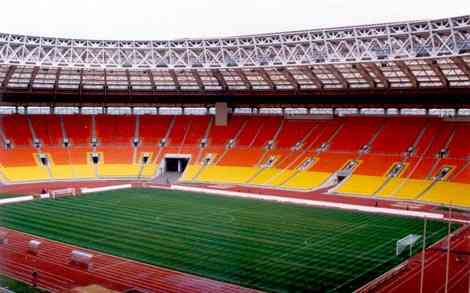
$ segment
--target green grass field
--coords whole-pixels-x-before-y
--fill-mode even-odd
[[[306,207],[235,198],[221,197],[172,191],[136,189],[108,192],[58,200],[38,200],[34,202],[0,207],[0,222],[3,226],[52,239],[198,275],[272,292],[349,292],[378,276],[403,261],[406,256],[395,257],[395,241],[410,234],[422,234],[423,220]],[[431,221],[428,225],[429,242],[435,242],[446,234],[447,224]]]
[[[37,293],[46,292],[46,291],[36,288],[34,288],[24,283],[15,280],[5,276],[0,275],[0,288],[4,288],[5,288],[14,292],[20,293]],[[1,293],[1,289],[0,290]]]

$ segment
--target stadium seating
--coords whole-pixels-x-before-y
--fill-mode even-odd
[[[140,169],[140,165],[135,163],[134,162],[134,148],[129,145],[127,146],[111,146],[100,146],[96,148],[97,152],[102,155],[100,162],[97,167],[98,176],[103,177],[137,177]]]
[[[31,122],[36,138],[39,139],[42,144],[54,146],[61,145],[63,141],[63,136],[61,126],[61,117],[53,115],[30,115]]]
[[[2,167],[3,176],[6,180],[15,182],[24,181],[37,181],[46,180],[50,178],[50,176],[47,167],[41,166],[30,166],[26,167],[12,167],[6,168]]]
[[[170,116],[162,115],[158,116],[154,115],[143,115],[139,117],[139,135],[142,145],[155,145],[160,143],[161,139],[165,138],[168,131],[171,127],[175,116]]]
[[[260,121],[261,126],[258,128],[258,132],[254,138],[251,144],[252,147],[262,147],[266,146],[269,141],[274,138],[278,131],[282,129],[280,117],[266,117],[262,119],[252,118]]]
[[[218,163],[219,165],[230,166],[254,166],[261,158],[263,150],[259,148],[235,148],[227,151],[224,156],[219,159]]]
[[[302,141],[313,129],[315,125],[314,121],[307,119],[286,119],[276,141],[276,146],[279,148],[290,148],[294,146],[298,143]]]
[[[257,168],[251,167],[227,166],[217,166],[211,165],[204,168],[197,178],[197,181],[203,182],[214,183],[244,184],[252,177],[256,174]]]
[[[25,147],[16,147],[12,149],[6,149],[0,148],[0,160],[1,164],[5,167],[19,167],[36,166],[37,162],[36,152],[37,150],[31,147]]]
[[[348,179],[335,191],[346,194],[361,195],[373,195],[383,186],[386,181],[386,177],[376,176],[353,175]]]
[[[71,179],[75,178],[73,169],[70,158],[70,153],[66,148],[58,146],[51,147],[44,147],[43,151],[47,156],[49,160],[49,166],[51,173],[52,178],[57,179]]]
[[[208,140],[210,145],[225,146],[230,139],[234,139],[239,131],[244,129],[247,121],[247,116],[230,116],[229,119],[229,123],[225,126],[218,126],[213,123],[210,129],[209,134]]]
[[[1,116],[1,124],[3,133],[6,139],[10,140],[13,145],[18,146],[31,146],[32,140],[33,138],[30,126],[29,125],[28,116],[24,115],[13,115],[9,116]]]
[[[246,122],[244,126],[240,131],[240,132],[236,141],[237,146],[252,146],[253,143],[259,133],[261,132],[262,124],[263,119],[260,117],[256,117],[252,118],[250,117]]]
[[[65,135],[70,141],[74,145],[87,145],[90,143],[93,131],[92,122],[92,116],[86,115],[71,115],[69,116],[63,116],[63,122],[65,131]]]
[[[101,144],[124,144],[130,145],[136,133],[136,120],[135,116],[102,115],[98,115],[95,117],[96,131],[96,136]]]
[[[460,183],[450,182],[437,182],[430,191],[421,196],[420,200],[437,204],[441,204],[463,206],[470,207],[470,192],[469,185]]]
[[[316,188],[321,186],[331,175],[331,173],[323,172],[301,171],[289,178],[286,182],[281,185],[283,187],[297,189],[301,189],[308,190]]]
[[[424,128],[427,122],[425,118],[412,118],[406,117],[402,119],[390,119],[385,121],[384,126],[382,130],[371,145],[371,152],[375,153],[392,154],[400,154],[406,151],[411,146],[414,144],[419,134]]]
[[[185,138],[183,142],[181,143],[184,145],[198,145],[201,143],[202,139],[206,136],[211,118],[208,116],[193,116],[195,117],[190,117],[189,126],[189,128]]]
[[[334,151],[358,151],[362,146],[367,145],[377,131],[379,131],[383,123],[383,118],[364,118],[360,119],[346,118],[343,125],[334,138],[330,143],[329,150]]]
[[[352,161],[357,162],[345,178],[333,189],[338,194],[414,200],[436,203],[449,203],[465,206],[469,206],[470,174],[470,143],[467,138],[470,127],[470,122],[424,117],[322,117],[318,119],[272,116],[230,115],[227,126],[215,126],[212,116],[150,115],[135,116],[103,115],[16,115],[1,116],[0,134],[4,147],[0,149],[0,178],[5,183],[30,181],[105,178],[152,178],[158,173],[165,156],[182,155],[189,159],[189,163],[180,181],[185,182],[198,182],[228,184],[237,184],[307,191],[332,183],[341,170]],[[100,161],[92,163],[92,153],[98,154]],[[392,175],[391,171],[398,166],[402,168]],[[93,136],[97,138],[96,145],[91,144]],[[64,138],[69,138],[69,145],[64,145]],[[11,145],[7,147],[4,140],[10,140]],[[206,144],[200,145],[204,138],[208,138]],[[40,141],[39,145],[34,143],[34,137]],[[165,137],[168,142],[160,144]],[[138,143],[134,144],[134,138],[138,138]],[[144,164],[143,156],[148,158]]]

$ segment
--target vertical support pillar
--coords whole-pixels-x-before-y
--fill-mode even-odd
[[[218,126],[227,126],[228,118],[228,110],[227,103],[225,102],[217,102],[215,105],[216,114],[215,121],[215,125]]]

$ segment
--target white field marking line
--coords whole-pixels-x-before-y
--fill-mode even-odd
[[[376,224],[369,224],[370,226],[379,228],[384,229],[397,230],[401,230],[401,228],[397,227],[388,226]]]
[[[370,253],[379,249],[380,248],[384,247],[386,245],[392,244],[396,241],[394,240],[388,240],[390,241],[386,241],[380,245],[377,246],[372,249],[365,252],[360,253],[357,255],[353,256],[353,258],[362,258],[362,255],[368,253]],[[367,259],[378,260],[382,261],[384,259],[376,258],[372,258],[368,257]],[[387,260],[388,262],[388,259]]]
[[[367,273],[386,262],[387,262],[395,257],[396,256],[393,256],[381,262],[378,262],[378,264],[372,268],[354,277],[356,278],[353,279],[357,279],[359,277],[360,277],[366,273]],[[388,244],[388,242],[387,242],[369,251],[374,251],[378,248],[385,245],[386,244]],[[350,279],[349,281],[342,284],[338,286],[334,289],[335,291],[338,287],[339,288],[345,284],[351,281]],[[430,237],[432,237],[439,231],[434,231],[436,232],[431,233]],[[391,241],[390,241],[390,242],[394,243]]]
[[[201,219],[205,219],[212,216],[217,216],[221,215],[222,216],[229,216],[230,220],[230,222],[224,222],[224,224],[229,224],[235,221],[235,217],[232,215],[230,215],[228,214],[237,211],[242,210],[242,208],[238,208],[236,209],[228,209],[227,211],[223,211],[223,212],[218,211],[204,215],[200,217],[195,216],[195,218]],[[161,218],[167,215],[180,215],[174,212],[164,212],[155,217],[155,222],[158,223],[165,223],[161,221]]]
[[[305,245],[305,241],[304,239],[304,244],[300,247],[291,251],[284,253],[280,255],[274,255],[266,258],[262,260],[261,264],[264,264],[269,263],[271,259],[280,259],[290,255],[301,250],[312,247],[313,246],[317,246],[320,244],[318,243],[327,242],[337,238],[341,235],[343,235],[352,231],[361,229],[362,227],[367,225],[367,223],[358,226],[349,230],[341,232],[331,236],[309,244],[310,245]]]
[[[118,240],[118,238],[113,236],[107,236],[94,240],[92,240],[88,241],[81,245],[87,245],[91,243],[97,243],[101,242],[105,240]],[[167,213],[160,214],[160,215],[155,217],[155,223],[162,223],[160,220],[161,216],[167,214],[173,214],[175,213],[165,212]],[[139,228],[139,232],[145,232],[148,230],[154,229],[155,227],[148,226],[148,227],[140,229]],[[120,200],[115,203],[120,203]],[[115,206],[114,204],[111,206]]]
[[[97,243],[101,242],[105,240],[110,240],[114,241],[119,239],[113,236],[105,236],[107,237],[100,238],[96,240],[91,240],[87,242],[85,242],[85,246],[91,243]],[[164,223],[161,221],[161,217],[168,214],[176,214],[172,212],[167,212],[155,217],[155,223]],[[145,232],[149,230],[156,228],[150,226],[146,228],[139,229],[139,232]],[[230,210],[223,213],[213,213],[212,215],[223,215],[226,213],[235,211],[241,209],[232,209],[234,210]],[[226,224],[233,223],[231,222],[235,221],[235,217],[229,215],[233,220],[227,223],[224,224]],[[202,219],[206,218],[206,216],[199,218]],[[124,261],[121,263],[125,263],[130,261]]]
[[[110,191],[114,190],[127,189],[132,187],[132,184],[122,184],[120,185],[112,185],[101,187],[97,187],[87,188],[89,187],[80,188],[80,192],[84,194],[97,192]]]
[[[320,242],[321,243],[325,241],[329,241],[331,237],[331,239],[333,239],[337,238],[341,235],[343,235],[349,233],[349,232],[361,229],[363,227],[368,225],[368,223],[362,223],[364,224],[359,224],[353,225],[354,228],[347,230],[344,231],[339,233],[335,233],[335,234],[326,238],[321,238],[323,239],[313,242],[309,242],[309,239],[311,239],[315,236],[312,236],[304,240],[304,247],[301,248],[304,248],[313,246],[317,246]],[[347,224],[345,225],[341,225],[343,228],[349,225]],[[337,224],[335,228],[338,228]]]
[[[395,258],[395,256],[393,256],[387,259],[382,262],[379,263],[368,270],[365,271],[357,275],[354,275],[352,279],[350,279],[335,287],[332,291],[336,291],[339,287],[340,288],[346,284],[351,282],[364,275],[367,274],[383,264]]]
[[[298,249],[290,253],[286,253],[286,254],[280,256],[279,258],[283,257],[297,251],[302,250],[308,247],[316,246],[321,242],[336,238],[340,235],[342,235],[350,232],[353,231],[361,229],[365,226],[368,226],[368,222],[363,224],[359,224],[355,227],[347,231],[341,232],[343,233],[336,234],[325,239],[325,238],[316,242],[311,243],[309,244],[305,244],[305,246]],[[371,257],[367,257],[361,256],[364,254],[369,252],[370,251],[366,252],[361,253],[363,254],[351,256],[349,255],[350,258],[357,258],[364,259],[369,261],[378,262],[382,261],[382,259],[379,259]],[[322,268],[322,270],[349,277],[355,277],[355,275],[349,274],[342,271],[331,269],[326,268]],[[341,255],[345,255],[343,254],[334,253],[332,254]],[[385,243],[381,245],[389,244],[388,243],[388,242]],[[308,241],[308,239],[307,239],[303,242]],[[307,267],[309,266],[305,266],[303,267]]]
[[[343,254],[345,253],[340,254],[336,253],[332,253],[332,254],[341,255],[347,255],[351,258],[361,259],[366,260],[377,262],[379,262],[383,260],[384,259],[366,256],[362,256],[365,254],[368,254],[373,251],[377,250],[377,249],[382,247],[391,242],[392,244],[394,241],[395,240],[391,240],[383,243],[382,244],[375,247],[371,250],[366,251],[361,253],[352,255],[348,254]],[[370,225],[366,223],[362,225]],[[348,231],[348,232],[353,230],[356,228],[352,228],[354,229]]]
[[[403,216],[423,218],[434,219],[444,219],[444,214],[438,213],[425,212],[404,210],[388,208],[371,207],[367,206],[331,202],[327,201],[309,200],[270,195],[267,194],[262,196],[256,194],[230,191],[218,190],[177,185],[172,185],[171,189],[175,190],[204,193],[214,195],[248,198],[262,200],[296,204],[328,208],[333,208],[346,210],[380,214],[385,214],[399,216]]]
[[[236,218],[232,215],[229,214],[237,211],[242,210],[242,208],[238,208],[236,209],[229,209],[225,211],[221,212],[216,211],[216,212],[205,215],[202,217],[199,218],[201,219],[205,219],[212,216],[228,216],[230,220],[231,221],[225,222],[222,223],[225,224],[230,224],[234,222]]]
[[[17,203],[28,201],[30,201],[34,200],[34,197],[32,196],[17,196],[19,197],[15,197],[0,199],[0,205],[4,205],[8,204]]]

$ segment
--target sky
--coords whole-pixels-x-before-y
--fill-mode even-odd
[[[332,27],[400,21],[430,19],[465,15],[470,13],[470,0],[448,0],[444,1],[428,0],[254,0],[77,0],[2,0],[0,22],[0,32],[40,36],[116,40],[161,40],[191,38],[206,38]]]

